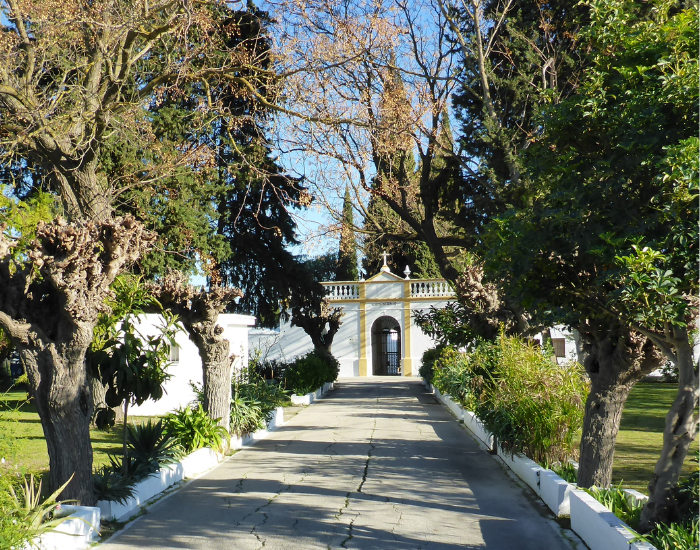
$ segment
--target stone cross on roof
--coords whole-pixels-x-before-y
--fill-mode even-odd
[[[383,265],[381,269],[382,272],[390,272],[390,269],[387,264],[387,259],[388,253],[384,252],[382,253],[383,261]]]

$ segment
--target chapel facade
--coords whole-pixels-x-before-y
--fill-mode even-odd
[[[342,323],[333,341],[331,351],[341,364],[340,377],[400,376],[417,376],[421,358],[425,350],[435,345],[433,339],[425,335],[413,321],[413,313],[418,310],[428,310],[432,307],[443,308],[455,295],[449,284],[443,279],[410,279],[408,270],[404,278],[391,272],[385,264],[379,273],[367,280],[324,282],[328,297],[332,304],[343,308]],[[311,338],[300,328],[287,323],[282,323],[278,331],[253,329],[249,334],[251,349],[258,348],[264,359],[288,361],[313,349]]]

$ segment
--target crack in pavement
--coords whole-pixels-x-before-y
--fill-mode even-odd
[[[367,478],[369,465],[370,461],[372,457],[372,451],[374,451],[375,447],[373,443],[374,435],[376,428],[377,420],[375,416],[372,432],[370,436],[370,441],[369,443],[370,447],[365,465],[363,474],[362,479],[356,491],[358,493],[362,493],[362,488]]]
[[[351,521],[348,528],[348,535],[346,539],[341,542],[341,547],[346,548],[347,548],[346,543],[350,541],[353,537],[352,533],[353,525],[355,521],[360,515],[360,513],[358,513]]]

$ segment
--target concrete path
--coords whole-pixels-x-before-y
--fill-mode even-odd
[[[572,532],[562,530],[531,491],[508,475],[495,458],[484,451],[418,381],[393,378],[342,379],[328,397],[303,410],[269,438],[234,455],[222,465],[151,507],[146,514],[102,546],[100,550],[161,549],[251,550],[256,549],[409,549],[442,550],[454,548],[506,550],[553,550],[577,548]]]

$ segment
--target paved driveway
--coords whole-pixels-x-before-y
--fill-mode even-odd
[[[394,378],[342,379],[328,397],[303,410],[269,438],[238,453],[212,471],[150,508],[147,513],[103,546],[102,550],[186,548],[211,550],[296,549],[407,549],[442,550],[456,548],[506,550],[555,550],[576,548],[574,534],[562,530],[534,494],[506,473],[497,460],[483,450],[418,381]]]

